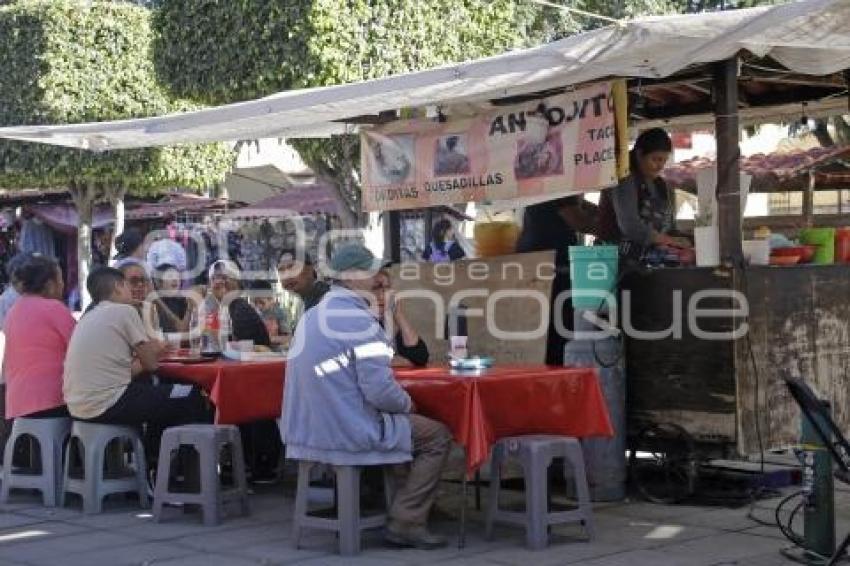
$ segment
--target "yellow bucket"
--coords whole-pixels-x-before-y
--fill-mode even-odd
[[[511,254],[515,252],[516,244],[520,231],[518,226],[515,222],[509,221],[489,221],[491,222],[476,223],[474,227],[474,236],[478,257],[490,257]]]

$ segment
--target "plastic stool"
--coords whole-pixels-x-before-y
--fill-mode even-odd
[[[361,545],[361,534],[363,530],[383,527],[386,523],[386,513],[365,517],[361,516],[360,507],[360,479],[362,466],[331,466],[336,479],[337,518],[323,518],[309,514],[310,471],[318,463],[307,461],[299,461],[297,485],[293,523],[293,545],[298,549],[302,532],[306,528],[337,532],[339,540],[339,553],[345,557],[359,554]],[[388,505],[391,498],[391,484],[385,468],[385,494]]]
[[[239,503],[243,516],[248,514],[248,492],[243,451],[239,429],[232,425],[201,425],[178,426],[166,429],[162,437],[153,507],[153,514],[158,522],[162,519],[163,504],[196,504],[201,506],[204,525],[218,525],[225,504],[234,501]],[[196,493],[190,493],[170,491],[171,456],[182,446],[191,446],[197,451],[200,471],[200,490]],[[234,486],[223,491],[219,476],[221,448],[231,446]]]
[[[83,501],[83,512],[88,514],[101,512],[103,498],[111,494],[133,492],[138,493],[141,508],[148,508],[149,504],[146,464],[143,445],[138,431],[132,427],[74,421],[72,426],[69,444],[65,460],[65,484],[62,491],[60,504],[64,506],[66,493],[70,492],[80,495]],[[116,474],[121,470],[104,470],[107,446],[114,440],[125,440],[131,442],[134,468],[132,477],[107,478],[108,475]],[[79,444],[82,451],[83,479],[70,477],[72,459],[75,444]]]
[[[526,546],[534,551],[548,546],[548,526],[571,522],[582,522],[590,538],[594,535],[592,508],[586,476],[584,460],[580,443],[576,438],[542,435],[529,435],[502,439],[493,447],[488,507],[486,517],[486,537],[491,538],[494,521],[526,525]],[[548,469],[555,457],[562,457],[572,466],[578,495],[578,509],[554,512],[548,510]],[[498,504],[501,476],[501,466],[508,457],[517,457],[524,468],[526,507],[524,512],[513,512],[500,509]]]
[[[0,490],[0,503],[7,503],[10,489],[36,489],[40,491],[45,506],[56,507],[57,497],[62,488],[62,465],[63,447],[71,429],[71,418],[63,418],[27,419],[29,418],[15,418],[5,451],[2,478],[2,490]],[[41,474],[23,473],[16,473],[13,469],[14,448],[17,441],[27,435],[37,440],[41,457]]]

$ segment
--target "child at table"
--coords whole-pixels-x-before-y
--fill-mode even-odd
[[[285,311],[281,308],[273,294],[272,287],[268,281],[258,281],[253,286],[254,295],[252,299],[254,306],[260,315],[267,329],[270,339],[273,344],[285,346],[289,344],[290,338],[290,321]]]

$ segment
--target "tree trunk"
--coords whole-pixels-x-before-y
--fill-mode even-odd
[[[86,285],[87,278],[91,270],[92,260],[92,237],[93,209],[96,193],[95,187],[90,181],[80,183],[71,183],[70,192],[78,214],[77,248],[78,264],[78,281],[81,306],[84,311],[91,301]]]
[[[354,188],[357,180],[352,176],[345,175],[332,170],[318,163],[313,163],[311,166],[317,176],[327,181],[335,191],[342,205],[341,209],[344,216],[342,220],[345,227],[355,228],[362,227],[365,223],[366,216],[359,209],[360,203],[351,198],[352,193],[356,190],[360,190]]]
[[[125,231],[125,206],[124,199],[126,191],[123,187],[113,186],[109,186],[106,190],[108,199],[110,203],[115,221],[114,228],[111,240],[109,256],[111,258],[117,254],[116,241],[117,236]]]

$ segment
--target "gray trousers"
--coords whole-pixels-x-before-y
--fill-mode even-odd
[[[404,528],[425,526],[432,506],[436,498],[439,481],[451,446],[452,436],[446,426],[441,423],[417,414],[411,414],[409,417],[412,431],[413,461],[409,464],[394,467],[398,486],[389,513],[389,520]]]

